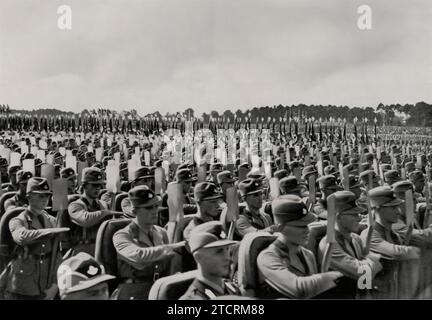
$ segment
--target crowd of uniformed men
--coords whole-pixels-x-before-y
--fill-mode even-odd
[[[122,148],[115,140],[109,145],[83,138],[79,143],[72,138],[54,140],[48,137],[44,151],[54,170],[54,177],[45,176],[46,159],[21,150],[23,141],[30,148],[43,137],[37,133],[23,132],[2,134],[2,148],[21,154],[20,161],[11,165],[11,159],[0,158],[0,167],[2,187],[0,232],[1,258],[0,294],[5,299],[212,299],[217,297],[272,298],[331,298],[354,299],[393,298],[432,298],[432,229],[429,218],[430,153],[426,146],[397,141],[392,144],[377,141],[372,145],[362,145],[358,142],[346,149],[349,140],[319,144],[303,139],[279,144],[271,153],[270,172],[265,172],[263,161],[254,169],[249,161],[226,166],[214,159],[207,163],[170,163],[162,182],[156,172],[162,168],[161,150],[152,153],[149,166],[144,166],[144,152],[150,151],[152,145],[125,141],[130,153],[121,152],[119,172],[121,182],[119,190],[107,190],[108,163]],[[67,182],[67,206],[54,211],[53,184],[57,178]],[[68,150],[84,165],[79,176],[76,168],[67,167],[61,148]],[[134,167],[133,176],[128,175],[128,162],[136,146],[140,147],[140,166]],[[34,170],[25,170],[23,161],[34,158]],[[96,161],[94,149],[103,146],[103,158]],[[233,204],[238,207],[235,216],[229,214]],[[205,168],[206,178],[199,175],[200,168]],[[233,189],[236,193],[236,200],[228,195]],[[179,188],[168,188],[174,183]]]

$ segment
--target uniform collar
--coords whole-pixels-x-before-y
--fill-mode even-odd
[[[196,279],[203,284],[208,287],[215,291],[220,295],[224,295],[225,293],[225,288],[223,287],[220,287],[219,285],[212,282],[206,279],[205,279],[200,275],[198,275]],[[224,283],[222,281],[223,285],[224,286]]]
[[[25,208],[27,209],[24,212],[25,216],[27,220],[27,221],[32,222],[33,220],[33,218],[37,218],[38,216],[42,216],[43,218],[43,213],[42,211],[39,215],[32,212],[29,208]]]

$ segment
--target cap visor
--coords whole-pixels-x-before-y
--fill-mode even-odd
[[[236,244],[239,242],[237,241],[226,239],[222,239],[224,240],[220,240],[213,242],[212,242],[202,247],[203,248],[209,248],[222,247]]]
[[[138,180],[145,179],[155,178],[154,177],[154,175],[148,175],[144,176],[140,176],[136,178],[133,180],[134,182]]]
[[[360,214],[366,211],[365,209],[358,207],[354,207],[352,208],[341,212],[340,214],[349,215],[349,214],[351,215],[355,215]]]
[[[67,293],[71,293],[81,291],[90,288],[103,282],[105,282],[109,280],[115,279],[116,277],[111,275],[105,274],[106,275],[101,275],[95,278],[89,280],[81,281],[80,280],[79,284],[73,287],[66,290]]]
[[[135,206],[136,208],[147,207],[153,206],[155,204],[161,202],[161,197],[157,196],[155,196],[155,197],[151,199],[151,200],[144,204],[143,205]]]
[[[310,213],[309,213],[300,219],[292,221],[285,222],[284,224],[290,225],[293,226],[306,226],[310,224],[312,222],[316,221],[316,219],[314,215]]]
[[[399,199],[393,199],[393,200],[389,202],[382,205],[380,206],[384,207],[397,206],[403,203],[403,201]]]
[[[33,193],[40,194],[48,194],[52,195],[52,192],[50,191],[32,191],[27,194]]]
[[[208,200],[221,199],[224,197],[222,194],[218,194],[218,195],[211,196],[200,199],[202,201]]]
[[[101,185],[99,184],[104,184],[107,182],[104,180],[101,180],[97,181],[83,181],[86,183],[90,184],[94,184]]]
[[[261,192],[263,192],[263,189],[257,189],[259,190],[252,191],[245,194],[243,195],[245,196],[258,193]]]

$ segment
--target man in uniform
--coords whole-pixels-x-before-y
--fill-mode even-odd
[[[355,202],[356,196],[351,191],[338,191],[334,193],[336,210],[335,241],[332,250],[330,264],[330,270],[340,271],[344,276],[338,284],[336,288],[332,289],[327,295],[327,297],[343,299],[354,299],[359,295],[364,295],[368,291],[360,290],[357,286],[358,278],[363,275],[365,270],[373,277],[383,268],[379,261],[381,256],[371,252],[366,255],[363,249],[363,244],[359,235],[360,229],[359,223],[362,218],[363,209],[357,206]],[[319,248],[319,260],[322,261],[327,245],[327,235],[320,241]]]
[[[401,180],[399,174],[400,173],[396,170],[390,170],[384,173],[384,177],[385,183],[389,186],[390,186],[397,182]]]
[[[17,191],[19,190],[19,184],[17,180],[17,173],[20,169],[20,166],[16,165],[12,166],[8,169],[8,171],[9,183],[8,183],[6,188],[2,191],[6,192]]]
[[[288,170],[284,169],[280,169],[280,170],[275,171],[273,175],[273,176],[279,180],[283,179],[284,178],[289,176],[289,174]]]
[[[129,196],[132,206],[132,213],[135,217],[129,225],[115,233],[113,237],[113,243],[118,256],[118,267],[120,277],[126,281],[119,286],[118,291],[115,295],[118,299],[148,299],[148,294],[152,285],[158,278],[169,275],[170,269],[170,262],[178,250],[184,247],[184,243],[169,244],[168,236],[166,230],[156,225],[158,218],[157,212],[162,199],[146,186],[142,185],[133,188],[129,192]]]
[[[1,181],[3,182],[7,182],[9,180],[8,173],[8,163],[7,159],[3,158],[0,157],[0,169]]]
[[[319,184],[321,192],[321,197],[313,207],[313,211],[320,219],[327,220],[327,197],[338,190],[339,188],[336,183],[336,178],[332,175],[327,175],[319,178],[317,181]]]
[[[210,165],[210,174],[207,181],[212,182],[217,185],[217,174],[223,171],[223,165],[220,163],[214,163]]]
[[[134,173],[134,179],[131,184],[132,189],[133,188],[137,186],[144,185],[148,187],[149,189],[154,190],[154,185],[155,181],[154,178],[154,174],[151,174],[150,169],[147,167],[142,166],[144,167],[139,167]],[[130,201],[128,197],[127,197],[122,200],[121,205],[122,210],[128,218],[129,217],[133,217],[132,214],[132,206]]]
[[[37,177],[41,177],[41,171],[42,165],[43,163],[41,159],[37,158],[34,160],[35,172],[35,176]]]
[[[224,196],[224,201],[226,201],[226,192],[229,188],[233,187],[236,181],[231,172],[232,171],[225,170],[227,171],[223,171],[217,174],[217,181],[220,188]]]
[[[183,210],[185,214],[193,214],[197,212],[197,207],[193,200],[189,195],[193,184],[197,181],[197,178],[193,176],[191,171],[188,169],[181,169],[176,172],[175,178],[175,182],[181,185],[183,194],[184,195]],[[162,207],[168,208],[168,195],[166,192],[162,198]]]
[[[361,187],[357,178],[355,175],[350,174],[348,177],[349,191],[353,192],[355,195],[357,200],[360,197],[361,193]],[[343,188],[344,184],[344,180],[343,178],[340,184],[340,187]]]
[[[416,170],[409,173],[409,181],[413,184],[415,197],[416,197],[417,201],[424,202],[426,201],[423,195],[423,193],[425,185],[425,176],[420,170]]]
[[[402,272],[404,262],[412,262],[417,263],[420,256],[420,249],[413,246],[405,245],[403,239],[399,234],[392,230],[392,225],[398,222],[400,214],[399,214],[402,201],[396,197],[390,187],[383,186],[369,189],[370,203],[375,213],[376,220],[372,227],[370,247],[371,251],[382,255],[383,259],[381,261],[383,267],[382,271],[378,273],[375,279],[375,285],[378,289],[374,293],[375,298],[412,298],[412,292],[403,292],[401,285],[405,279],[410,275]],[[363,241],[367,246],[369,227],[360,234]]]
[[[69,204],[68,211],[70,218],[73,224],[78,225],[71,233],[73,246],[76,252],[86,252],[91,255],[94,255],[95,244],[97,232],[101,223],[109,217],[117,213],[108,209],[107,203],[98,199],[100,191],[106,182],[102,178],[102,174],[100,169],[92,167],[90,168],[85,168],[82,173],[82,179],[83,195],[77,200]]]
[[[16,254],[12,261],[11,272],[8,278],[6,290],[5,299],[32,300],[45,298],[48,290],[54,283],[56,277],[50,273],[52,263],[58,264],[60,258],[59,251],[55,256],[57,261],[52,261],[52,254],[53,246],[52,237],[56,234],[68,231],[68,228],[55,228],[56,224],[56,219],[51,216],[45,211],[51,194],[47,180],[43,178],[31,178],[28,182],[26,193],[28,198],[29,206],[21,213],[16,217],[11,219],[9,223],[9,227],[13,240],[17,245]]]
[[[189,223],[186,227],[183,232],[183,237],[185,240],[189,240],[189,235],[192,229],[198,225],[202,223],[219,219],[219,218],[224,206],[223,195],[224,194],[220,193],[216,185],[210,182],[201,182],[196,185],[194,189],[194,197],[197,204],[198,211],[196,215]]]
[[[186,292],[179,300],[204,300],[213,299],[220,296],[235,295],[241,295],[239,288],[233,283],[226,280],[230,274],[231,258],[230,247],[238,242],[226,239],[221,222],[216,221],[212,221],[203,223],[192,230],[189,242],[190,249],[197,264],[198,268],[196,277]]]
[[[239,189],[241,196],[247,207],[241,206],[240,209],[240,213],[238,218],[236,221],[236,231],[240,238],[243,238],[245,234],[265,229],[273,225],[272,217],[261,210],[263,203],[263,188],[260,180],[252,179],[249,178],[239,183]]]
[[[17,177],[17,181],[19,185],[19,189],[16,194],[15,196],[6,200],[4,205],[5,211],[16,207],[24,207],[28,205],[27,193],[27,184],[29,180],[33,176],[31,172],[27,171],[19,170],[16,175]]]
[[[405,170],[406,174],[410,174],[412,172],[416,170],[415,163],[411,161],[410,161],[406,163],[405,164]]]
[[[72,195],[77,193],[76,190],[76,175],[74,169],[70,167],[66,167],[68,168],[65,168],[60,171],[60,175],[62,179],[66,179],[68,183],[68,195]]]
[[[60,164],[58,165],[63,166],[64,160],[62,154],[59,152],[54,152],[54,164]]]
[[[309,180],[310,176],[314,175],[316,180],[318,177],[318,173],[313,165],[309,165],[304,168],[302,172],[302,179],[308,188],[309,190]]]
[[[95,154],[92,152],[88,151],[86,152],[85,153],[85,159],[87,163],[87,166],[90,167],[96,162]]]
[[[62,262],[57,271],[57,280],[60,298],[62,300],[109,300],[108,282],[116,277],[106,274],[103,265],[99,264],[94,258],[86,253],[82,252],[69,258]]]
[[[336,286],[335,281],[343,275],[339,272],[334,272],[318,273],[317,265],[315,257],[313,253],[305,248],[309,233],[308,224],[316,220],[312,213],[308,213],[305,204],[299,197],[289,195],[280,197],[272,201],[273,214],[280,233],[275,241],[258,255],[257,262],[257,266],[261,276],[265,283],[263,286],[264,292],[263,297],[268,298],[277,298],[284,297],[297,299],[314,297]]]
[[[298,182],[297,178],[294,176],[289,176],[284,178],[279,181],[280,195],[285,195],[290,194],[302,197],[303,196],[301,191],[302,191],[301,187]]]

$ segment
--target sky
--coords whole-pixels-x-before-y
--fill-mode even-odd
[[[379,104],[432,102],[432,0],[325,0],[103,0],[0,0],[0,104],[7,104],[16,109],[54,108],[75,112],[88,108],[104,108],[116,110],[135,109],[142,115],[156,111],[161,113],[182,111],[191,106],[199,115],[203,112],[245,109],[268,105],[319,104],[346,105],[354,107],[375,107]],[[60,5],[70,5],[72,12],[72,30],[60,30],[56,24],[60,16],[56,11]],[[358,7],[365,4],[372,8],[372,30],[359,30],[357,23],[359,18]]]

